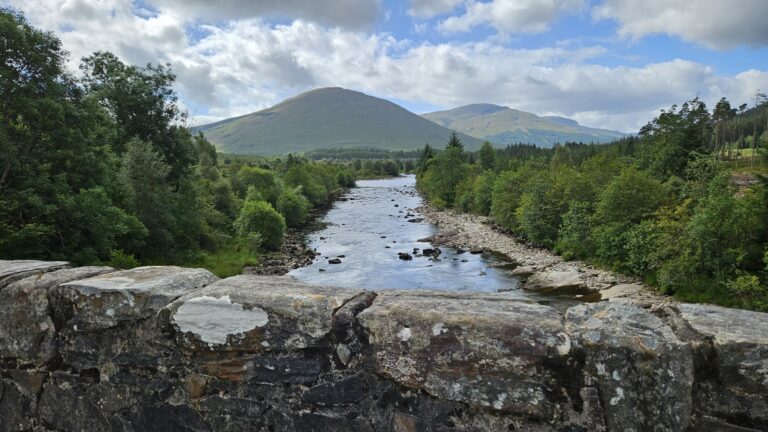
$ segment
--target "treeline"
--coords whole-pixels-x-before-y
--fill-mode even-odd
[[[768,133],[756,125],[768,121],[768,104],[761,104],[746,116],[743,110],[724,120],[719,115],[730,104],[723,99],[712,114],[699,98],[664,111],[640,130],[640,135],[605,145],[570,144],[550,149],[536,149],[529,146],[513,146],[494,151],[488,143],[477,153],[466,153],[456,137],[438,154],[426,147],[419,162],[418,186],[433,205],[490,216],[498,226],[533,244],[549,248],[569,259],[582,259],[629,274],[640,276],[663,291],[689,301],[700,301],[768,311],[768,247],[768,181],[758,173],[765,172],[765,158],[758,160],[752,173],[733,173],[734,162],[723,156],[722,130],[738,129],[738,125],[751,124],[758,135],[754,136],[744,127],[744,145],[755,143],[765,149],[768,145]],[[734,182],[732,174],[742,179]]]
[[[304,155],[310,159],[334,163],[344,163],[353,170],[358,178],[370,178],[398,176],[402,173],[413,173],[420,151],[395,151],[372,148],[337,148],[335,149],[319,149],[308,152]]]
[[[320,149],[310,151],[305,154],[306,157],[313,160],[336,160],[345,161],[374,159],[375,160],[389,160],[412,159],[417,159],[420,153],[418,150],[404,151],[397,151],[368,147],[362,147],[360,148],[342,148]]]
[[[316,163],[303,158],[273,161],[261,165],[234,160],[221,165],[214,147],[201,135],[192,135],[184,125],[186,118],[179,110],[172,87],[176,77],[167,65],[129,66],[110,53],[98,52],[82,60],[81,78],[76,78],[64,67],[67,57],[57,36],[31,27],[19,13],[0,8],[0,51],[5,57],[0,66],[0,259],[64,259],[79,264],[107,263],[124,268],[143,263],[198,263],[222,268],[220,273],[239,272],[240,265],[255,259],[256,250],[280,247],[286,226],[303,224],[311,207],[327,205],[338,188],[354,185],[354,175],[346,166]]]

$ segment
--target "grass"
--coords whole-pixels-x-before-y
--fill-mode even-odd
[[[199,267],[207,269],[216,275],[223,278],[241,274],[244,266],[255,265],[259,260],[257,255],[236,244],[229,244],[221,247],[215,252],[202,252],[196,258],[182,264],[188,267]]]

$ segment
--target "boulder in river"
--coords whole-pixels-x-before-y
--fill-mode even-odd
[[[338,258],[332,258],[334,259],[329,259],[328,262],[330,264],[341,264],[342,262],[342,260]]]
[[[398,257],[399,259],[409,261],[413,259],[413,258],[409,253],[403,252],[398,252]]]

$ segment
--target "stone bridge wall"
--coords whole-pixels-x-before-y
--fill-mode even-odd
[[[768,315],[713,306],[685,304],[644,309],[618,300],[574,306],[563,315],[549,307],[502,294],[408,291],[369,291],[310,286],[286,277],[238,276],[220,280],[205,270],[174,267],[145,267],[121,272],[104,267],[71,268],[64,262],[0,261],[0,431],[485,431],[735,431],[768,430]]]

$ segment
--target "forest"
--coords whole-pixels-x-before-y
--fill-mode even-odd
[[[142,264],[180,264],[205,266],[222,275],[239,273],[243,265],[256,261],[259,251],[279,249],[286,228],[303,225],[312,209],[328,206],[340,189],[353,186],[355,177],[351,164],[316,162],[303,157],[264,160],[221,157],[203,135],[194,135],[186,125],[187,116],[180,110],[173,87],[175,76],[168,65],[149,65],[141,67],[125,64],[109,52],[98,52],[82,60],[80,73],[76,75],[66,69],[67,57],[57,36],[34,28],[17,12],[0,9],[0,49],[5,59],[0,65],[0,259],[31,259],[68,260],[78,265],[105,264],[124,269]]]
[[[489,216],[498,227],[534,245],[547,248],[569,259],[580,259],[596,265],[643,278],[650,285],[686,301],[710,302],[764,311],[768,309],[768,178],[768,104],[764,95],[758,94],[754,108],[732,108],[727,100],[722,98],[711,112],[698,97],[663,111],[636,135],[605,145],[565,144],[549,150],[521,144],[495,150],[487,142],[478,152],[468,153],[454,135],[443,151],[425,147],[417,166],[419,188],[434,206]]]

